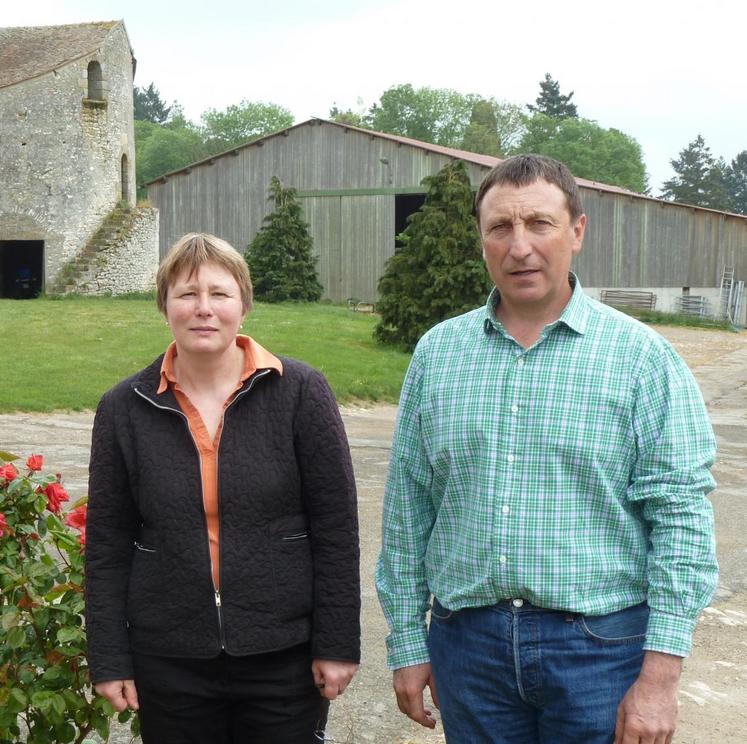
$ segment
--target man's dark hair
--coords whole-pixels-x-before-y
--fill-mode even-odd
[[[566,203],[572,224],[583,214],[578,187],[572,173],[563,163],[545,156],[533,154],[512,156],[496,165],[484,178],[477,192],[475,200],[475,212],[479,225],[480,217],[480,206],[488,190],[494,186],[508,184],[518,187],[526,186],[540,180],[556,185],[566,196]]]

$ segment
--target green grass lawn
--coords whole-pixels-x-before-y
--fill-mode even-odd
[[[89,298],[77,297],[64,299],[0,300],[0,412],[24,411],[81,410],[94,408],[102,394],[115,383],[145,366],[164,350],[171,338],[163,317],[158,313],[153,299]],[[377,318],[331,305],[286,304],[276,305],[258,304],[244,323],[244,331],[274,353],[303,360],[324,373],[341,403],[358,400],[396,402],[409,358],[408,354],[378,346],[371,337]]]

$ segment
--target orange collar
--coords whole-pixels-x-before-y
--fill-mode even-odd
[[[245,362],[243,371],[240,380],[241,384],[259,369],[275,369],[280,375],[284,374],[281,361],[274,355],[248,336],[244,335],[236,335],[236,345],[243,349]],[[177,382],[174,370],[174,360],[177,355],[176,343],[172,342],[166,350],[161,367],[160,373],[161,379],[157,394],[163,393],[168,387],[169,383],[173,384]]]

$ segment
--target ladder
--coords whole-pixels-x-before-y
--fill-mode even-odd
[[[735,281],[734,276],[734,267],[724,266],[721,281],[719,300],[719,317],[729,322],[733,325],[737,325],[741,317],[742,311],[742,305],[745,286],[745,281]]]

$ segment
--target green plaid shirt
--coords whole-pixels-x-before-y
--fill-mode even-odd
[[[686,365],[661,336],[635,320],[585,296],[576,279],[574,292],[560,319],[546,327],[537,342],[526,351],[510,337],[495,316],[496,291],[485,307],[439,324],[423,336],[414,353],[402,390],[384,504],[382,550],[376,572],[378,594],[391,631],[387,641],[391,669],[428,661],[426,619],[431,593],[448,609],[490,605],[504,598],[521,597],[539,606],[600,616],[647,600],[651,608],[645,648],[686,657],[697,616],[711,599],[717,582],[712,507],[706,495],[715,485],[710,473],[716,446],[700,391]]]

